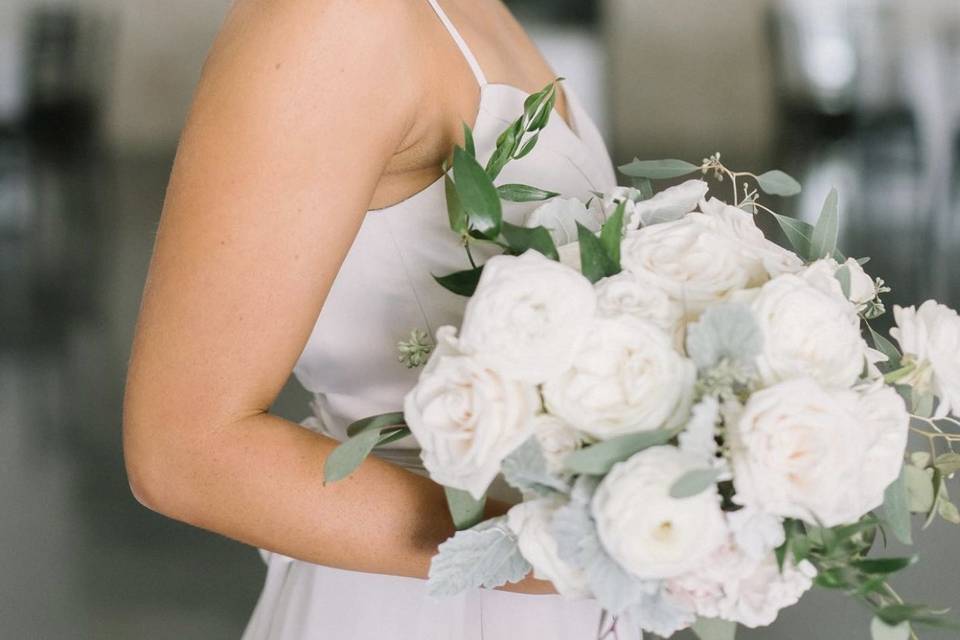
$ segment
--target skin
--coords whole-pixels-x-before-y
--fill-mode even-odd
[[[370,458],[348,479],[325,487],[322,464],[337,442],[267,413],[299,357],[334,279],[367,210],[388,206],[422,189],[441,175],[440,165],[460,139],[461,122],[474,122],[479,96],[469,68],[426,0],[238,0],[233,6],[207,60],[176,157],[149,270],[129,368],[124,409],[124,451],[131,489],[140,502],[157,512],[240,541],[314,563],[350,570],[424,578],[438,544],[454,533],[440,486],[379,459]],[[508,11],[496,0],[441,0],[491,79],[535,92],[555,77]],[[553,593],[550,584],[529,578],[506,589],[527,593]],[[508,505],[490,502],[487,515],[504,513]],[[557,111],[566,118],[562,96]]]

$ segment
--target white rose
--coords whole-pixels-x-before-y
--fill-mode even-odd
[[[899,342],[906,363],[914,363],[917,369],[905,382],[924,390],[932,391],[939,399],[936,416],[943,417],[960,409],[960,316],[953,310],[932,300],[927,300],[918,309],[895,307],[893,312],[898,327],[891,330],[891,335]]]
[[[520,552],[533,568],[534,578],[550,581],[561,595],[572,599],[590,597],[590,592],[583,570],[572,566],[560,557],[557,543],[550,531],[553,515],[563,504],[558,498],[541,498],[520,503],[512,507],[508,513],[508,526],[517,535]]]
[[[475,293],[467,305],[461,331],[461,343],[486,365],[514,378],[537,385],[569,368],[593,318],[596,301],[592,285],[577,272],[534,251],[529,251],[520,257],[498,255],[487,262]]]
[[[763,351],[755,363],[764,386],[795,377],[810,376],[828,387],[850,387],[859,379],[866,362],[867,346],[861,335],[859,317],[854,306],[844,297],[835,279],[824,280],[788,274],[773,279],[762,287],[750,304],[764,337]]]
[[[745,259],[757,261],[771,278],[784,273],[793,273],[803,268],[803,261],[794,253],[768,240],[763,233],[756,225],[754,215],[737,207],[731,206],[715,198],[700,202],[700,208],[707,220],[723,233],[736,242]]]
[[[524,226],[532,228],[540,225],[547,229],[557,246],[576,242],[578,238],[577,222],[595,233],[600,231],[604,218],[602,214],[593,209],[588,209],[581,200],[572,198],[568,199],[556,197],[550,200],[530,213],[524,222]]]
[[[676,500],[669,495],[670,487],[686,473],[703,467],[702,461],[671,446],[657,446],[641,451],[624,462],[616,464],[599,486],[590,505],[604,549],[628,572],[642,579],[661,579],[681,575],[700,565],[728,536],[716,486],[693,496]]]
[[[671,335],[679,331],[682,314],[682,309],[679,304],[669,298],[665,293],[648,282],[645,282],[630,272],[624,271],[616,275],[603,279],[596,283],[595,290],[597,297],[598,312],[605,316],[628,315],[649,321]]]
[[[737,422],[728,425],[736,494],[734,499],[737,503],[779,516],[799,518],[811,523],[833,526],[852,522],[882,503],[884,490],[899,474],[907,438],[909,419],[902,401],[891,388],[880,386],[862,393],[846,390],[827,390],[806,377],[779,384],[752,394]]]
[[[408,425],[421,447],[421,456],[425,467],[437,483],[467,491],[479,500],[499,471],[501,461],[531,435],[534,416],[539,409],[540,398],[535,386],[508,378],[478,362],[473,356],[463,352],[457,343],[454,327],[442,327],[437,332],[435,349],[415,386],[405,397],[404,414]]]
[[[858,311],[862,311],[870,301],[874,299],[877,294],[876,283],[863,269],[859,262],[852,258],[848,258],[842,265],[832,258],[825,258],[816,261],[807,267],[804,277],[809,280],[816,278],[825,278],[817,282],[825,283],[827,279],[836,280],[836,286],[842,294],[842,288],[836,278],[836,273],[842,266],[847,268],[850,279],[850,287],[848,299],[855,305]],[[821,284],[821,287],[826,287],[826,284]]]
[[[559,262],[564,265],[579,272],[581,271],[581,262],[579,242],[572,242],[558,247],[558,252]]]
[[[704,198],[708,190],[708,185],[704,180],[694,179],[661,191],[649,199],[628,204],[627,217],[629,229],[637,229],[643,226],[673,221],[681,218],[695,209],[699,201]]]
[[[693,320],[710,304],[724,300],[732,293],[745,288],[759,286],[769,278],[760,260],[743,252],[737,242],[704,214],[693,212],[676,221],[649,226],[636,231],[628,231],[621,245],[621,262],[624,268],[665,293],[684,309],[686,319]]]
[[[580,430],[598,439],[605,439],[633,432],[655,430],[685,419],[691,399],[696,372],[695,365],[675,350],[668,335],[652,323],[629,316],[618,316],[611,318],[597,318],[569,370],[544,384],[543,395],[547,409]]]
[[[548,472],[557,475],[564,473],[564,462],[566,457],[581,447],[583,439],[579,432],[563,420],[551,414],[546,413],[538,415],[534,420],[533,430],[547,464]]]
[[[811,588],[817,570],[806,560],[798,564],[786,561],[781,572],[774,553],[767,553],[761,558],[753,558],[745,554],[733,541],[723,545],[697,570],[669,581],[666,587],[669,593],[695,610],[698,615],[705,618],[716,618],[734,621],[748,627],[754,628],[773,624],[780,610],[797,603],[802,595]]]

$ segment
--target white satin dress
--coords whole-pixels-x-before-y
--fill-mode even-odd
[[[419,371],[408,369],[397,360],[397,344],[417,328],[432,334],[442,325],[461,323],[465,300],[444,290],[431,277],[469,268],[464,250],[448,226],[442,179],[396,205],[368,212],[293,372],[305,388],[315,394],[314,416],[302,424],[341,440],[349,423],[366,416],[400,410],[404,394],[415,385]],[[267,580],[242,640],[594,640],[601,612],[595,601],[569,601],[557,596],[528,595],[478,589],[449,599],[428,596],[425,580],[339,570],[262,551],[268,565]],[[533,153],[507,165],[497,183],[523,183],[587,200],[595,191],[606,192],[616,185],[610,158],[598,130],[568,85],[564,87],[571,123],[554,112]],[[472,51],[435,0],[428,0],[464,55],[480,85],[480,100],[474,131],[478,155],[484,160],[493,152],[497,136],[522,113],[526,92],[506,84],[488,83]],[[380,456],[414,470],[419,463],[414,442],[401,440]],[[518,224],[537,204],[505,204],[505,219]]]

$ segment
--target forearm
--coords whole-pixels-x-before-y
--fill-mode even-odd
[[[336,483],[323,484],[323,462],[338,443],[270,414],[257,414],[207,433],[200,441],[153,444],[151,480],[143,482],[150,506],[172,517],[241,541],[307,561],[345,569],[424,578],[437,545],[454,533],[441,487],[422,477],[372,456],[350,477]],[[493,511],[503,508],[491,505]]]

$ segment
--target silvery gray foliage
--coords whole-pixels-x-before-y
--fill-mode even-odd
[[[576,481],[571,492],[570,502],[558,509],[553,518],[552,530],[560,555],[585,571],[590,589],[603,608],[616,615],[641,602],[643,598],[656,588],[656,583],[640,580],[627,573],[604,549],[598,536],[594,520],[590,512],[590,503],[599,483],[597,478],[582,475]]]
[[[689,327],[686,340],[688,354],[702,372],[718,366],[725,360],[752,372],[754,359],[761,354],[763,347],[763,335],[751,309],[743,303],[725,303],[708,308],[698,321]]]
[[[536,437],[531,437],[506,458],[502,463],[501,469],[507,484],[523,492],[533,492],[543,495],[550,495],[557,492],[566,494],[570,491],[569,481],[554,475],[549,472],[546,458]]]
[[[666,638],[683,629],[690,627],[696,620],[696,614],[688,608],[682,606],[667,594],[660,583],[649,583],[657,586],[644,594],[642,598],[627,611],[627,619],[644,631]]]
[[[507,525],[506,516],[501,516],[481,523],[470,529],[458,532],[438,547],[438,553],[432,560],[428,576],[429,580],[428,586],[430,594],[434,596],[455,595],[471,588],[495,588],[510,582],[521,581],[533,568],[522,556],[517,545],[517,538]]]

